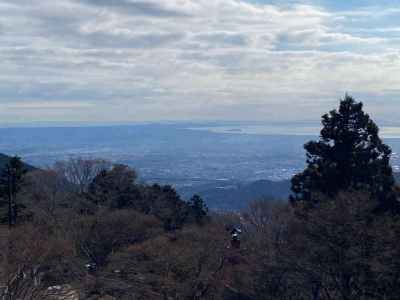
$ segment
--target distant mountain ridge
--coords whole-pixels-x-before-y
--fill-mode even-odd
[[[239,182],[230,182],[232,181],[208,183],[203,185],[190,187],[185,187],[178,190],[184,198],[189,198],[191,195],[196,194],[200,195],[211,209],[222,210],[239,210],[245,208],[250,201],[263,198],[268,199],[287,200],[290,194],[290,180],[275,181],[267,180],[259,180],[247,183]]]
[[[191,195],[196,194],[200,195],[211,209],[222,210],[239,210],[245,208],[252,200],[269,199],[287,201],[291,192],[291,179],[281,181],[259,180],[247,183],[233,182],[228,181],[223,183],[217,181],[213,183],[208,183],[203,185],[191,187],[186,187],[178,190],[183,196],[183,197],[188,199]],[[394,176],[397,183],[400,183],[400,173],[394,173]]]

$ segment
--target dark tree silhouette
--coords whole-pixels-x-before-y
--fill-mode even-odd
[[[191,214],[195,222],[200,225],[203,224],[208,214],[208,208],[206,204],[202,198],[198,195],[194,195],[190,200],[189,204],[190,206]]]
[[[133,209],[142,213],[155,216],[164,222],[166,230],[173,230],[181,227],[187,221],[189,210],[189,204],[181,199],[179,195],[173,187],[169,186],[160,186],[156,184],[149,186],[136,183],[137,175],[135,171],[127,166],[118,164],[113,166],[111,170],[103,170],[97,175],[89,185],[87,194],[87,198],[89,203],[87,210],[90,213],[97,208],[104,208],[113,210],[124,209]]]
[[[16,224],[17,220],[18,211],[22,209],[23,205],[17,202],[17,194],[21,188],[23,177],[27,171],[23,163],[19,157],[15,156],[10,159],[2,173],[0,179],[1,189],[1,193],[7,201],[7,220],[10,227]]]
[[[127,166],[118,164],[113,166],[111,170],[101,170],[89,185],[88,190],[88,197],[92,202],[98,206],[104,206],[113,209],[133,208],[140,197],[140,193],[135,183],[137,176],[136,172]]]
[[[363,104],[354,100],[350,95],[341,100],[339,109],[330,112],[322,116],[322,128],[319,141],[309,141],[304,147],[307,153],[307,167],[303,172],[294,176],[292,180],[292,202],[303,201],[312,205],[312,193],[319,193],[329,196],[335,196],[340,190],[366,190],[373,196],[379,198],[381,209],[395,209],[396,201],[391,197],[394,181],[392,170],[389,164],[391,152],[390,147],[384,144],[378,135],[379,130],[377,126],[363,110]]]

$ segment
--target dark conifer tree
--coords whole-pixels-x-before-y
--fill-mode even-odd
[[[379,131],[377,126],[363,110],[363,104],[346,95],[341,102],[338,110],[334,110],[322,116],[322,128],[319,141],[309,141],[304,147],[307,153],[307,167],[303,172],[294,176],[292,180],[292,202],[303,201],[312,204],[313,193],[320,193],[333,198],[339,191],[348,190],[366,190],[373,196],[378,198],[383,209],[387,210],[396,209],[397,204],[392,195],[394,180],[392,169],[389,164],[391,152],[390,147],[384,144],[378,135]]]
[[[139,205],[140,196],[140,192],[136,184],[137,175],[135,171],[127,166],[118,164],[110,170],[102,170],[93,180],[89,187],[87,196],[91,202],[98,206],[103,206],[111,209],[138,208],[134,206]]]
[[[207,216],[208,212],[208,208],[204,201],[203,200],[199,195],[194,195],[190,200],[190,204],[189,202],[192,217],[193,217],[195,222],[200,225],[204,223],[204,221]]]
[[[24,208],[23,204],[17,202],[17,194],[20,190],[22,186],[23,177],[27,171],[23,163],[19,157],[15,156],[10,159],[2,173],[0,179],[1,190],[2,198],[6,200],[5,202],[3,199],[3,205],[7,207],[6,217],[2,220],[6,219],[9,225],[10,226],[15,225],[17,221],[18,212]]]

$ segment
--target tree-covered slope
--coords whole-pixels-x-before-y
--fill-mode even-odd
[[[9,162],[12,157],[9,156],[4,154],[0,153],[0,170],[3,170]],[[37,169],[36,168],[26,163],[24,163],[24,166],[27,171],[31,171],[35,169]]]

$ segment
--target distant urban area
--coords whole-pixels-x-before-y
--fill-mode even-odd
[[[139,180],[149,183],[172,184],[185,199],[196,193],[203,197],[211,208],[220,209],[237,209],[245,207],[248,201],[264,197],[287,199],[290,188],[289,179],[305,167],[304,143],[318,136],[319,128],[300,124],[287,125],[239,123],[169,123],[156,123],[107,126],[73,126],[18,128],[0,128],[0,153],[19,156],[32,165],[43,168],[49,167],[55,162],[73,157],[92,158],[102,158],[113,162],[126,164],[136,169],[139,175]],[[388,137],[385,141],[393,148],[392,165],[395,172],[399,172],[400,139],[396,138],[393,128],[388,133]]]

